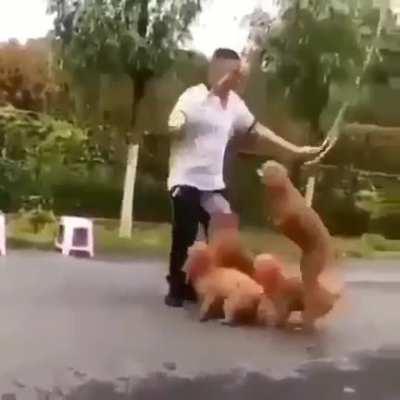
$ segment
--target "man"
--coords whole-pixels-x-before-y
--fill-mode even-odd
[[[257,135],[261,139],[277,145],[300,157],[308,158],[318,153],[321,149],[309,147],[298,147],[284,140],[256,121],[254,117],[243,101],[234,91],[239,88],[242,79],[241,62],[239,55],[234,50],[221,48],[215,51],[210,63],[208,80],[209,86],[202,84],[187,89],[180,97],[169,118],[169,128],[173,138],[171,147],[170,166],[168,181],[168,188],[172,201],[173,214],[172,243],[168,278],[169,292],[165,298],[166,305],[180,308],[185,300],[194,300],[194,294],[191,288],[185,285],[185,275],[182,269],[187,257],[188,248],[195,242],[199,222],[203,225],[204,231],[207,232],[210,215],[216,213],[231,213],[230,204],[224,196],[225,185],[223,175],[224,154],[229,140],[234,135]]]

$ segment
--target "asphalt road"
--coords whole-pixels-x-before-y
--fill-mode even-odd
[[[15,251],[0,260],[0,400],[37,399],[41,400],[64,399],[78,400],[223,398],[286,399],[400,399],[400,266],[398,261],[349,261],[345,269],[347,285],[345,297],[337,310],[315,335],[306,335],[301,332],[281,332],[269,329],[221,326],[218,322],[200,323],[196,320],[196,310],[193,306],[180,311],[168,309],[161,303],[165,288],[163,276],[165,267],[160,261],[92,260],[65,258],[58,254],[30,251]]]

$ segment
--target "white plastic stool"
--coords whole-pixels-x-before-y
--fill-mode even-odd
[[[94,257],[93,223],[90,219],[75,217],[65,216],[60,219],[58,236],[55,241],[55,246],[62,251],[63,256],[69,256],[71,251],[87,252],[90,257]]]
[[[0,249],[1,255],[5,256],[6,254],[6,222],[5,215],[2,213],[0,213]]]

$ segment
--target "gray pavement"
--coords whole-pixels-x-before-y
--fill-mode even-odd
[[[313,398],[400,399],[400,266],[398,261],[348,261],[345,270],[347,285],[346,296],[336,311],[316,335],[305,335],[300,332],[281,332],[266,329],[245,327],[229,328],[214,322],[198,323],[195,306],[180,310],[167,309],[163,305],[165,267],[161,261],[131,260],[93,260],[65,258],[59,254],[34,251],[12,251],[0,260],[0,390],[1,400],[22,399],[145,399],[205,398],[205,388],[210,389],[207,398],[265,398],[267,392],[275,399]],[[328,397],[328,387],[335,397]]]

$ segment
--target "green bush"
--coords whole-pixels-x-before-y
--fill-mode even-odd
[[[79,216],[85,216],[109,218],[118,218],[122,195],[122,188],[116,188],[109,185],[102,185],[97,183],[87,182],[61,182],[52,186],[52,192],[54,200],[54,210],[57,215],[73,214]]]
[[[136,219],[141,221],[158,222],[170,221],[170,202],[165,182],[157,180],[150,175],[144,174],[138,177],[135,190],[134,214]]]
[[[352,196],[346,194],[343,190],[339,189],[331,188],[331,190],[326,190],[320,191],[315,194],[314,207],[319,214],[331,233],[334,235],[360,235],[368,231],[369,227],[369,214],[362,210],[356,208]]]
[[[56,183],[52,187],[52,192],[54,199],[54,210],[57,215],[66,214],[83,215],[102,218],[119,218],[123,192],[122,182],[118,186],[114,182],[102,183],[90,181],[69,181]],[[134,218],[143,221],[155,221],[159,222],[168,220],[170,212],[168,195],[163,182],[159,182],[147,175],[139,175],[136,183],[134,205]]]

